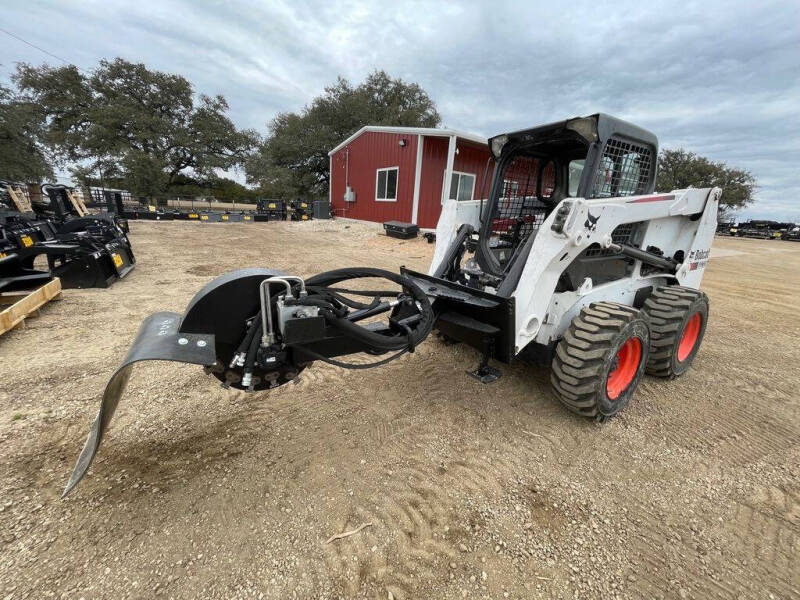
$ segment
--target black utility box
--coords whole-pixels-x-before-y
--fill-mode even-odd
[[[396,221],[383,222],[383,226],[388,236],[403,239],[408,239],[417,237],[419,230],[419,226],[414,224]]]

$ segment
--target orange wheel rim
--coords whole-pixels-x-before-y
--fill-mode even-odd
[[[608,376],[606,383],[606,391],[609,398],[613,400],[617,399],[630,385],[633,381],[638,371],[641,362],[642,354],[642,343],[640,339],[636,337],[631,337],[620,347],[615,358],[615,366]]]
[[[699,336],[702,323],[702,315],[698,312],[691,316],[685,327],[678,347],[677,357],[679,362],[685,361],[696,346]]]

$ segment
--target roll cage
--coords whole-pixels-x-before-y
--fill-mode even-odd
[[[559,202],[569,196],[588,198],[614,197],[652,193],[655,185],[658,144],[656,136],[644,129],[602,113],[586,116],[492,137],[489,146],[496,163],[488,200],[481,212],[481,227],[475,259],[483,271],[496,277],[505,278],[536,234],[540,225]]]

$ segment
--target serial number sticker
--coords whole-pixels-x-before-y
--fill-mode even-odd
[[[27,235],[24,235],[20,238],[22,243],[26,248],[32,246],[34,243],[31,237]]]
[[[222,215],[220,220],[227,221],[229,220],[229,216],[227,215]]]
[[[123,264],[123,260],[121,256],[117,253],[112,253],[112,257],[115,267],[120,268]]]
[[[196,219],[198,218],[198,214],[194,213],[189,213],[188,218],[191,219]]]
[[[209,219],[208,215],[202,215],[200,218],[200,219],[205,221]]]

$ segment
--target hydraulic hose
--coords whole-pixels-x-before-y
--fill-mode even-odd
[[[256,326],[255,331],[248,348],[245,360],[244,371],[246,372],[252,372],[254,366],[262,332],[264,330],[260,320]]]
[[[427,296],[418,285],[406,277],[389,271],[373,268],[345,268],[322,273],[306,280],[307,288],[324,288],[350,279],[369,278],[383,278],[399,285],[409,293],[419,309],[420,317],[413,328],[402,323],[395,328],[395,332],[389,335],[372,331],[338,315],[329,309],[323,308],[319,311],[331,326],[336,328],[346,335],[359,341],[369,347],[380,351],[411,350],[428,336],[433,327],[434,321],[433,309]]]
[[[260,316],[260,310],[259,313],[255,316],[247,330],[245,336],[236,351],[236,355],[242,354],[246,353],[249,348],[256,331],[258,327],[258,323],[261,321]]]

